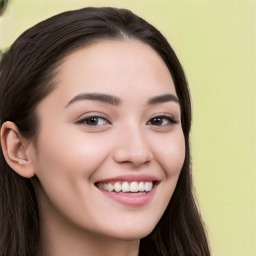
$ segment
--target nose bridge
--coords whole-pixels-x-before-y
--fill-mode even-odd
[[[143,127],[142,127],[137,124],[131,123],[129,124],[124,125],[126,126],[120,128],[118,135],[119,136],[117,146],[114,155],[116,161],[119,162],[130,162],[134,164],[135,165],[140,165],[150,161],[152,158],[152,154],[151,152],[149,143],[146,136],[145,131],[143,131]]]

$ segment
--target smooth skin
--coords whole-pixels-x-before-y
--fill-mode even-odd
[[[1,135],[3,151],[8,164],[19,174],[28,178],[35,176],[39,179],[34,185],[41,205],[41,228],[44,256],[80,256],[115,255],[138,256],[139,241],[153,230],[167,207],[176,185],[185,157],[185,145],[180,116],[180,104],[174,100],[177,96],[171,74],[160,56],[149,46],[139,41],[130,40],[109,40],[98,42],[75,51],[66,57],[58,69],[56,77],[56,88],[40,102],[36,110],[40,122],[39,135],[35,146],[31,141],[22,137],[14,123],[8,122],[3,124]],[[135,175],[151,175],[157,178],[158,184],[151,200],[145,204],[137,206],[127,205],[109,198],[96,187],[95,183],[102,180],[130,174]],[[101,99],[87,99],[90,93],[111,95],[111,101]],[[172,94],[161,101],[151,99],[167,94]]]

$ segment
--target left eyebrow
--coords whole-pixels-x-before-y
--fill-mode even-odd
[[[99,93],[83,93],[77,95],[72,99],[69,102],[65,107],[67,107],[72,104],[76,102],[78,102],[84,100],[89,100],[98,101],[110,104],[111,105],[119,106],[121,103],[121,102],[120,98],[116,97],[117,96],[107,94]]]
[[[155,96],[151,98],[150,97],[147,103],[148,105],[162,103],[166,102],[171,101],[175,102],[179,104],[179,100],[178,99],[175,95],[171,94],[162,94],[164,95]]]

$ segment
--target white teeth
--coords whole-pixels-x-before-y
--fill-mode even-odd
[[[114,190],[114,186],[110,183],[108,183],[107,188],[108,191],[111,192]]]
[[[106,190],[108,190],[108,184],[106,183],[103,184],[103,189]]]
[[[120,182],[110,183],[112,182],[106,183],[99,183],[98,186],[100,188],[107,191],[111,192],[113,191],[117,193],[121,192],[125,193],[130,192],[134,193],[139,192],[148,192],[152,190],[153,186],[153,182],[151,181],[146,182],[142,181],[139,182],[135,181],[130,182],[130,185],[129,182],[125,181],[126,182]]]
[[[144,187],[144,182],[141,181],[139,184],[138,188],[140,192],[144,191],[145,190]]]
[[[103,183],[99,183],[98,186],[99,188],[104,189],[104,187]]]
[[[128,182],[124,182],[122,185],[122,192],[129,192],[130,187]]]
[[[137,182],[133,181],[132,183],[131,181],[130,188],[130,192],[138,192],[139,188],[139,186]]]
[[[145,182],[145,191],[147,192],[151,191],[153,186],[152,182]]]
[[[118,182],[117,181],[114,185],[114,188],[115,192],[120,192],[122,188],[122,185]]]

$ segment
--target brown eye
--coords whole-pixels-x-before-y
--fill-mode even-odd
[[[146,124],[157,126],[164,126],[168,125],[177,124],[178,122],[179,121],[175,121],[171,116],[157,116],[153,118],[149,120],[150,121]]]
[[[87,117],[82,119],[77,122],[80,124],[84,124],[90,126],[99,126],[109,124],[109,123],[104,117],[96,116],[89,116],[91,117]]]
[[[99,121],[99,118],[97,117],[91,117],[89,118],[88,118],[85,120],[86,124],[91,125],[98,125]]]
[[[162,125],[164,120],[162,117],[156,117],[152,119],[151,120],[151,124],[154,125]]]

